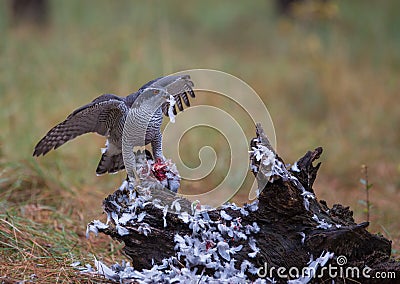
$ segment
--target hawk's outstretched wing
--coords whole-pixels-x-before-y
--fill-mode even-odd
[[[78,136],[86,133],[95,132],[103,136],[108,136],[110,131],[113,130],[121,131],[122,136],[123,123],[119,128],[119,124],[129,110],[124,99],[112,94],[106,94],[101,96],[100,96],[88,104],[79,108],[69,115],[65,120],[54,127],[42,138],[36,146],[34,151],[33,156],[37,156],[44,155],[53,149],[56,149],[62,145]]]
[[[191,80],[189,75],[172,75],[158,78],[149,82],[141,87],[138,92],[142,92],[148,88],[161,88],[165,90],[169,94],[173,96],[177,104],[173,108],[173,112],[176,116],[177,113],[176,106],[178,107],[179,111],[183,111],[183,103],[189,107],[190,103],[188,95],[190,95],[193,99],[195,96],[195,94],[192,88],[193,88],[194,84]],[[168,116],[169,103],[167,102],[162,105],[162,110],[164,115]]]

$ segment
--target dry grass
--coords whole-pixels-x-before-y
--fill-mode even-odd
[[[102,278],[83,274],[70,265],[79,260],[82,265],[89,264],[93,265],[94,257],[113,263],[124,258],[120,252],[121,245],[114,242],[105,236],[92,237],[86,240],[85,232],[86,224],[93,218],[102,218],[101,207],[88,213],[87,208],[92,204],[98,203],[103,196],[93,196],[89,194],[83,199],[79,198],[76,192],[67,191],[60,186],[56,187],[36,171],[32,164],[26,163],[7,167],[0,177],[0,201],[0,280],[6,283],[13,283],[17,281],[35,281],[41,283],[103,283],[108,282]]]
[[[74,109],[104,92],[126,95],[148,80],[166,73],[195,68],[206,68],[222,70],[237,76],[249,83],[259,94],[267,106],[273,119],[278,139],[278,151],[287,162],[293,162],[307,150],[319,146],[324,146],[323,165],[315,186],[318,196],[332,204],[337,202],[351,206],[358,222],[364,220],[363,208],[357,201],[365,198],[362,188],[360,166],[368,164],[370,180],[374,185],[370,192],[371,210],[371,232],[380,232],[393,240],[394,253],[400,251],[400,234],[398,229],[400,172],[400,134],[397,129],[400,122],[398,100],[400,69],[399,2],[394,0],[385,2],[339,1],[329,8],[327,17],[313,17],[305,13],[295,20],[279,18],[273,13],[272,1],[233,2],[195,1],[142,2],[116,1],[51,1],[51,24],[43,30],[28,26],[10,27],[6,1],[0,2],[0,32],[3,38],[0,42],[0,98],[2,109],[0,113],[0,268],[0,281],[29,280],[33,273],[41,283],[102,281],[78,274],[69,265],[75,261],[93,264],[93,254],[109,263],[121,260],[120,245],[104,237],[85,239],[86,223],[93,219],[103,218],[101,210],[102,199],[119,185],[125,174],[96,177],[94,172],[104,140],[95,136],[84,136],[43,158],[35,159],[30,157],[35,144],[49,128],[63,119]],[[182,156],[191,157],[190,147],[184,147]],[[243,190],[235,200],[241,202],[246,198]],[[221,173],[215,173],[214,181],[220,179]],[[208,141],[220,146],[223,141]]]

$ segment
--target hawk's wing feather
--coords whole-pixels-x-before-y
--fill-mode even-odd
[[[110,128],[112,128],[115,123],[119,123],[120,119],[125,115],[128,109],[123,99],[113,95],[107,94],[99,97],[90,103],[79,108],[69,115],[65,120],[54,127],[42,138],[36,146],[34,151],[33,156],[37,156],[44,155],[53,149],[56,149],[62,145],[78,136],[86,133],[95,132],[103,136],[108,135]]]
[[[192,88],[193,88],[194,84],[191,80],[189,75],[172,75],[158,78],[146,84],[139,89],[139,91],[148,88],[165,88],[166,92],[170,94],[175,98],[176,104],[173,108],[173,112],[176,116],[177,112],[176,106],[180,110],[178,111],[183,111],[183,103],[189,107],[190,105],[188,94],[193,98],[195,97],[195,94]],[[164,115],[168,116],[169,103],[167,102],[162,105],[162,110]]]

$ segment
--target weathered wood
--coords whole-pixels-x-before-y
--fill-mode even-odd
[[[353,217],[353,212],[348,208],[336,203],[331,209],[325,201],[318,201],[314,194],[313,186],[320,164],[313,165],[323,152],[321,147],[307,153],[294,164],[290,169],[286,169],[284,162],[275,152],[264,133],[261,126],[256,125],[256,138],[249,143],[253,151],[250,157],[251,167],[260,185],[265,186],[258,196],[258,201],[240,208],[230,205],[208,211],[207,215],[210,220],[205,228],[200,228],[200,234],[205,230],[221,233],[229,247],[243,247],[232,255],[238,264],[248,261],[255,267],[283,267],[287,269],[294,267],[300,269],[306,267],[312,255],[314,260],[326,252],[334,253],[328,263],[340,268],[336,262],[340,256],[346,256],[346,267],[356,267],[361,270],[367,266],[371,268],[370,275],[378,271],[395,271],[400,278],[400,263],[390,260],[391,250],[391,242],[383,237],[367,231],[368,223],[355,224]],[[123,250],[131,259],[135,269],[150,269],[154,263],[159,263],[165,258],[176,256],[177,265],[184,265],[186,257],[177,255],[175,234],[191,236],[195,235],[192,223],[185,222],[179,212],[164,211],[166,203],[171,210],[171,204],[178,196],[167,190],[150,189],[152,196],[145,207],[135,206],[135,217],[144,211],[145,215],[142,222],[133,221],[121,226],[129,232],[121,237],[115,220],[122,217],[123,213],[132,213],[133,204],[138,201],[132,197],[132,190],[118,190],[104,200],[104,210],[115,225],[98,230],[126,244]],[[197,205],[185,199],[180,199],[181,211],[187,211],[190,215]],[[221,231],[221,226],[229,227],[234,232],[242,232],[247,238],[229,237]],[[279,282],[285,283],[288,279],[279,277],[276,270],[270,275]],[[323,277],[312,280],[319,283],[332,279],[326,272]],[[199,270],[208,275],[213,275],[213,269],[199,266]],[[253,237],[260,252],[255,253],[249,242]],[[274,155],[274,165],[267,164],[267,152]],[[361,276],[354,280],[363,283],[372,283],[373,279],[366,279]],[[347,282],[343,276],[338,275],[334,280],[338,283]],[[248,279],[254,280],[259,276],[246,271]],[[217,244],[203,240],[209,248],[215,248]],[[144,235],[143,223],[147,224],[149,231]],[[254,228],[259,226],[259,231],[255,230],[246,232],[246,228]],[[163,204],[151,202],[158,198]]]

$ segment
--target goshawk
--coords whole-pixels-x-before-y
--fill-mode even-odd
[[[153,155],[155,160],[159,159],[163,160],[161,128],[163,113],[167,116],[177,114],[176,105],[181,112],[183,109],[183,102],[186,106],[190,106],[188,95],[194,98],[193,85],[189,75],[172,75],[155,79],[142,86],[137,92],[131,94],[126,97],[120,97],[113,94],[104,94],[96,98],[92,102],[81,107],[72,112],[65,120],[54,127],[39,141],[34,150],[33,156],[38,156],[43,155],[80,135],[92,132],[97,133],[107,138],[106,147],[102,152],[102,156],[95,172],[99,175],[106,173],[115,173],[125,168],[122,154],[122,139],[125,122],[132,105],[136,112],[134,117],[141,121],[136,121],[135,125],[141,127],[145,130],[144,145],[151,144]],[[140,117],[149,117],[148,109],[140,107],[140,102],[151,94],[158,95],[159,90],[166,91],[173,101],[170,108],[170,100],[165,100],[156,107],[151,114],[149,121],[140,120]]]

